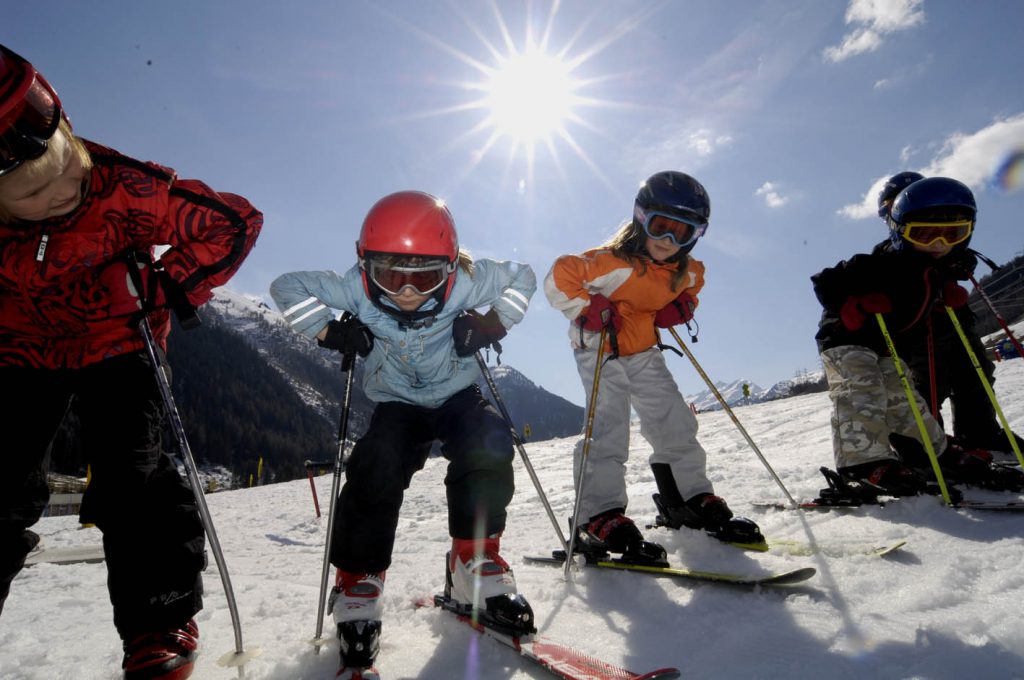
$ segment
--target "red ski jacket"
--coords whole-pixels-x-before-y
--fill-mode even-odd
[[[127,257],[133,252],[152,257],[155,246],[170,246],[159,259],[164,269],[182,288],[193,305],[199,306],[212,298],[212,289],[229,281],[252,248],[262,226],[262,214],[240,196],[216,192],[198,180],[179,180],[173,171],[153,163],[138,161],[84,139],[93,161],[88,190],[81,205],[70,214],[48,220],[0,225],[0,367],[79,368],[107,358],[143,349],[144,343],[134,320],[141,304],[127,284]],[[164,345],[170,327],[168,310],[160,309],[149,315],[155,337]]]

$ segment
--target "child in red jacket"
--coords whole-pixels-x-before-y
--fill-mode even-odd
[[[170,327],[168,310],[202,305],[233,275],[255,243],[263,216],[241,197],[216,192],[197,180],[179,180],[170,169],[139,161],[75,136],[54,90],[30,63],[0,44],[0,385],[0,430],[10,434],[0,481],[0,609],[33,543],[32,527],[48,502],[45,462],[50,443],[69,408],[74,408],[81,425],[81,440],[93,477],[82,501],[81,520],[95,524],[103,533],[114,622],[124,644],[125,680],[189,677],[197,653],[198,631],[193,617],[201,608],[204,531],[192,493],[160,445],[166,413],[138,325],[145,313],[163,351]],[[151,256],[159,244],[170,246],[156,263]]]

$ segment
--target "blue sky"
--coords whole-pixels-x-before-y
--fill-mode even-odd
[[[957,177],[976,190],[980,219],[972,246],[1001,262],[1022,251],[1020,168],[999,180],[996,170],[1012,152],[1024,149],[1024,5],[1015,0],[972,3],[907,0],[676,2],[613,0],[542,2],[74,2],[53,0],[5,7],[0,40],[36,64],[57,89],[80,135],[245,196],[266,213],[265,231],[231,288],[264,297],[273,277],[295,269],[347,269],[354,261],[354,244],[365,211],[381,196],[400,189],[420,189],[444,197],[456,218],[462,244],[475,255],[529,262],[541,279],[557,256],[599,245],[630,215],[635,191],[644,178],[665,168],[689,172],[707,187],[712,203],[711,227],[693,252],[708,268],[698,316],[701,333],[694,352],[713,380],[749,379],[763,386],[819,366],[813,339],[819,314],[808,276],[883,239],[886,229],[874,212],[876,192],[885,176],[904,169]],[[567,323],[539,291],[524,322],[508,336],[504,360],[541,385],[581,405],[585,401],[566,336]],[[510,119],[486,103],[489,84],[514,67],[516,54],[551,60],[515,100],[527,102],[552,72],[564,74],[532,108],[562,101],[569,113],[550,130],[522,127],[528,113],[513,110]],[[668,359],[685,394],[705,387],[687,361]]]

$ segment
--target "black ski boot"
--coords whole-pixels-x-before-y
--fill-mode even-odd
[[[337,624],[340,645],[341,665],[336,677],[348,680],[379,680],[379,676],[373,664],[379,651],[380,644],[381,622],[377,620],[354,620]]]
[[[735,517],[723,499],[710,493],[704,493],[696,496],[680,504],[668,504],[661,494],[654,494],[653,499],[659,512],[654,525],[678,529],[684,526],[694,529],[701,529],[714,538],[725,542],[738,544],[756,549],[767,549],[766,541],[757,524],[745,517]]]
[[[912,496],[928,492],[928,484],[926,478],[916,470],[895,459],[885,459],[861,464],[839,468],[838,473],[842,480],[858,485],[864,489],[874,493],[875,498],[880,495],[897,496]]]
[[[1024,473],[1016,466],[994,463],[992,452],[979,449],[965,449],[951,442],[938,458],[940,468],[948,481],[998,491],[1021,492],[1024,488]]]
[[[593,516],[577,533],[574,552],[598,558],[609,553],[617,553],[621,555],[621,560],[626,562],[656,566],[668,566],[667,553],[661,545],[645,541],[640,531],[632,520],[623,514],[623,509],[616,508]]]

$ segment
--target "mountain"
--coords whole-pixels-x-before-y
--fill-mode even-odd
[[[204,324],[192,331],[173,330],[167,354],[175,377],[172,387],[197,463],[226,465],[243,484],[263,460],[263,480],[282,481],[305,475],[305,460],[332,462],[337,452],[337,438],[345,378],[340,369],[340,355],[320,349],[316,343],[291,331],[281,316],[264,302],[221,288],[200,312]],[[579,433],[584,410],[534,384],[508,365],[492,368],[493,378],[518,432],[529,424],[533,441]],[[351,440],[357,439],[367,428],[374,406],[362,390],[362,362],[355,362],[348,433]],[[491,394],[481,378],[483,393],[490,398]]]

